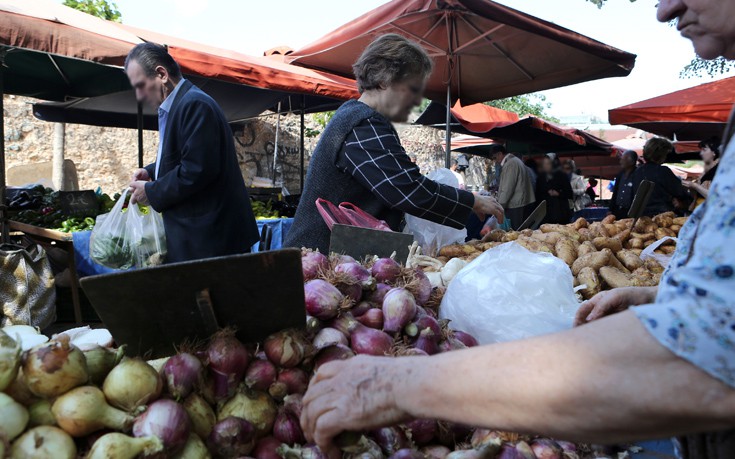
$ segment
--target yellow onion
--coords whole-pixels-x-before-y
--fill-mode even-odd
[[[32,427],[44,425],[53,426],[57,424],[54,416],[51,410],[51,402],[47,400],[39,400],[28,407],[30,417],[29,424]]]
[[[130,437],[121,433],[114,432],[103,435],[95,441],[86,459],[135,459],[139,454],[150,455],[163,451],[163,445],[162,441],[154,436],[139,438]]]
[[[41,399],[32,393],[28,387],[27,381],[24,373],[22,367],[21,367],[18,372],[17,376],[5,390],[4,392],[12,397],[17,402],[24,406],[28,407]]]
[[[109,373],[115,366],[119,364],[124,355],[125,350],[125,346],[122,346],[116,350],[96,345],[88,349],[83,351],[87,363],[88,373],[90,378],[90,382],[96,385],[101,385]]]
[[[76,387],[86,383],[89,379],[84,355],[79,349],[69,343],[69,338],[62,334],[59,338],[37,346],[31,349],[26,357],[23,367],[23,371],[30,391],[37,396],[50,398],[58,396]]]
[[[20,343],[12,338],[0,329],[0,391],[5,390],[17,376],[18,371],[20,364],[20,358],[21,348]]]
[[[268,394],[257,391],[240,390],[221,407],[218,413],[218,421],[221,421],[230,416],[241,418],[251,423],[256,430],[256,436],[259,438],[270,434],[277,414],[277,410],[276,403]]]
[[[194,433],[191,433],[182,450],[171,458],[174,459],[207,459],[212,458],[207,448],[207,447],[199,436]]]
[[[156,370],[144,361],[137,358],[125,358],[111,370],[105,379],[102,389],[106,398],[112,406],[129,412],[156,399],[160,396],[163,385],[162,380]]]
[[[216,421],[216,416],[211,406],[198,394],[192,393],[183,401],[183,406],[192,422],[192,431],[203,439],[208,437]]]
[[[57,427],[49,426],[39,426],[27,431],[12,444],[9,457],[11,459],[46,459],[50,458],[59,459],[75,459],[77,456],[77,448],[72,438],[65,432]]]
[[[0,392],[0,441],[3,439],[12,440],[25,430],[29,419],[29,414],[25,407],[15,401],[5,393]]]
[[[131,426],[134,418],[126,413],[109,406],[102,391],[94,386],[84,386],[73,389],[56,399],[52,406],[52,412],[59,426],[66,432],[75,437],[81,437],[104,428],[109,428],[114,430],[127,431]]]

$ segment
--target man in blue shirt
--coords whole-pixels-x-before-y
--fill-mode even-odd
[[[182,77],[179,66],[164,47],[150,43],[135,46],[125,61],[125,71],[135,91],[138,101],[158,109],[159,119],[159,143],[156,162],[134,172],[130,186],[132,190],[131,203],[149,204],[155,210],[162,213],[167,237],[167,262],[178,262],[247,252],[258,239],[258,233],[249,198],[237,160],[232,133],[221,109],[213,99]]]

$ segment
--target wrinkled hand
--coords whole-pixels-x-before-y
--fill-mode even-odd
[[[141,205],[149,205],[149,202],[146,193],[145,187],[146,181],[138,180],[140,181],[134,181],[129,184],[129,186],[132,192],[130,199],[130,205],[138,203]]]
[[[558,191],[554,190],[549,190],[548,193],[551,196],[556,197],[560,196],[560,193]]]
[[[494,215],[498,221],[498,223],[504,223],[504,211],[502,207],[495,198],[488,196],[475,195],[475,200],[473,210],[480,220],[484,221],[488,215]]]
[[[147,170],[143,168],[139,168],[134,171],[132,176],[131,181],[135,182],[136,181],[148,181],[151,179]]]
[[[397,407],[395,389],[402,384],[406,384],[411,365],[416,366],[416,358],[404,357],[399,359],[361,355],[347,360],[331,362],[320,367],[312,380],[304,397],[301,425],[307,439],[317,444],[322,451],[333,457],[340,457],[332,442],[333,438],[343,431],[361,431],[400,423],[408,419],[409,415]]]
[[[601,292],[589,300],[582,303],[575,316],[574,326],[579,326],[584,324],[625,310],[632,306],[654,302],[657,288],[633,287],[625,287]]]

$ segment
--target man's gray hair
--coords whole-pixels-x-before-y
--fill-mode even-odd
[[[159,66],[164,67],[172,78],[179,80],[182,76],[179,65],[167,51],[165,47],[152,43],[143,43],[135,46],[128,54],[123,67],[127,70],[130,62],[135,61],[139,64],[148,77],[152,77],[156,74],[155,69]]]

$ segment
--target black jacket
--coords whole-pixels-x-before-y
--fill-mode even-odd
[[[634,169],[628,176],[623,169],[616,177],[610,206],[610,210],[617,219],[622,219],[627,218],[629,211],[633,201],[634,195],[632,178],[635,171]]]
[[[637,193],[640,183],[644,180],[652,181],[655,185],[649,201],[644,211],[643,215],[648,216],[653,216],[670,211],[674,211],[675,207],[673,203],[674,197],[686,202],[691,199],[686,189],[682,184],[681,180],[675,176],[671,170],[667,167],[660,165],[649,163],[638,167],[632,176],[633,188],[633,196]]]
[[[542,221],[545,223],[554,223],[565,224],[570,223],[573,213],[569,203],[573,198],[573,192],[569,178],[561,171],[556,171],[550,178],[544,173],[540,173],[537,180],[537,185],[536,196],[539,203],[545,200],[547,204],[546,218]],[[549,190],[555,190],[561,194],[558,196],[549,196]]]
[[[182,86],[176,96],[167,119],[165,135],[163,139],[159,177],[146,184],[146,194],[153,209],[162,213],[167,239],[167,262],[176,262],[234,254],[245,253],[258,239],[258,232],[248,195],[238,163],[232,133],[222,111],[213,99],[188,81],[181,81]],[[146,167],[150,177],[154,176],[155,164]]]

